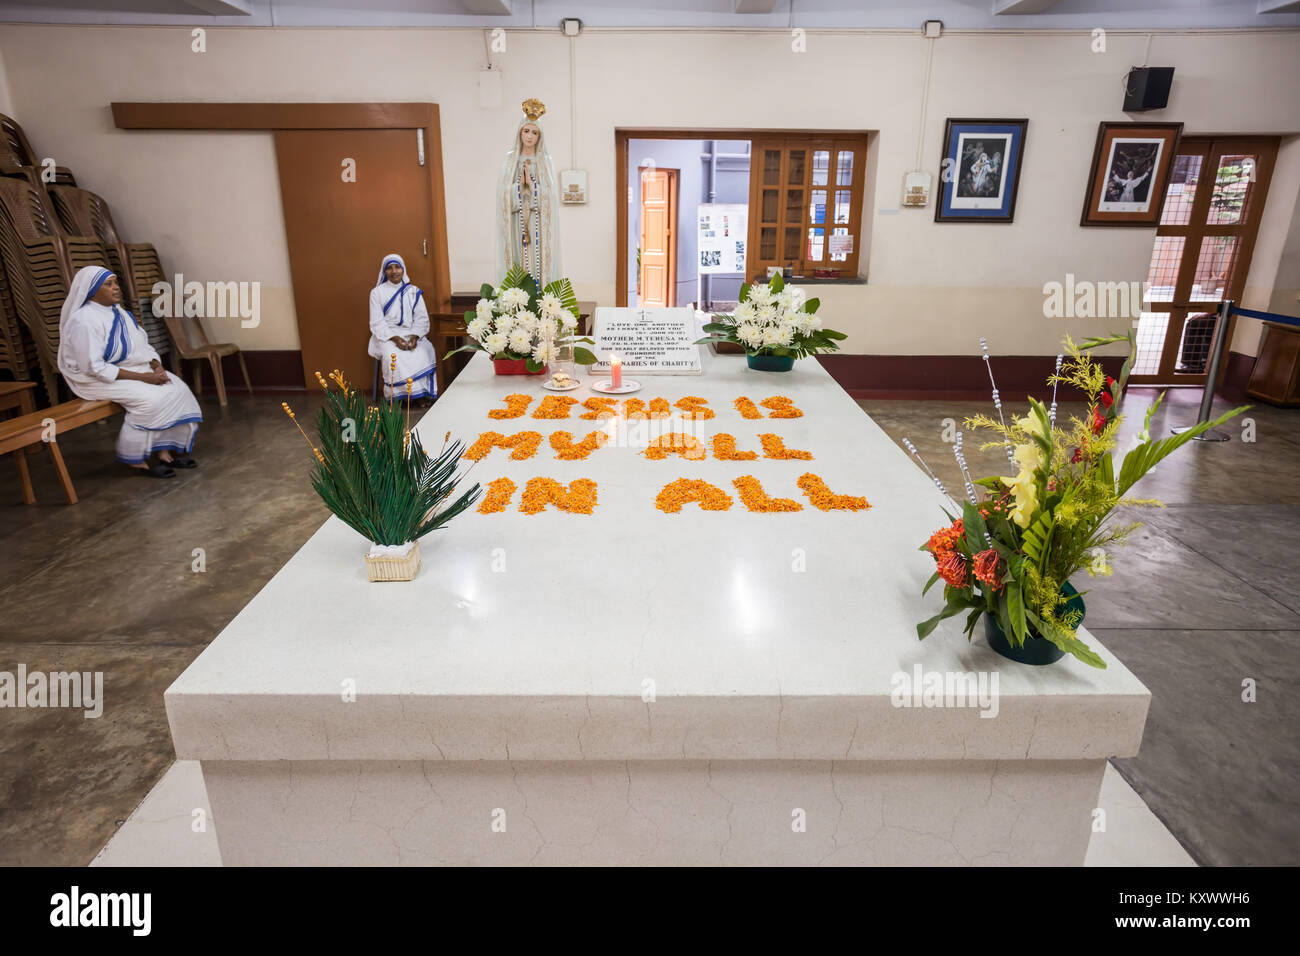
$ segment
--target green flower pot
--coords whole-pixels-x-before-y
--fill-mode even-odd
[[[990,647],[1000,655],[1016,662],[1033,665],[1051,664],[1061,659],[1066,653],[1050,641],[1036,634],[1031,627],[1023,645],[1016,647],[1004,634],[995,615],[986,613],[984,617],[986,639]],[[1068,582],[1062,586],[1061,593],[1067,597],[1066,612],[1080,612],[1080,624],[1086,611],[1083,600],[1075,588]]]
[[[780,356],[763,354],[759,353],[747,352],[747,363],[749,368],[761,371],[780,372],[788,372],[792,370],[794,359],[792,355]]]

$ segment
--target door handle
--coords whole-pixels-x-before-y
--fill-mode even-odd
[[[428,253],[428,244],[427,239],[422,239],[422,249],[424,257],[427,257]]]

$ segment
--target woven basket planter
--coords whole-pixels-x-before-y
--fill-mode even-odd
[[[367,554],[365,558],[369,582],[392,581],[411,581],[419,571],[421,561],[419,545],[418,541],[413,543],[409,552],[404,557],[395,557],[383,556],[373,557]]]

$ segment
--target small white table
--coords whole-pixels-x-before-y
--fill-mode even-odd
[[[812,359],[785,375],[750,371],[742,357],[706,355],[704,375],[691,379],[642,377],[641,400],[701,395],[717,413],[697,433],[728,432],[747,450],[767,431],[816,456],[814,461],[655,461],[614,441],[584,461],[558,462],[547,442],[526,462],[495,449],[473,469],[478,482],[509,476],[520,488],[507,512],[484,515],[472,509],[422,541],[424,568],[410,584],[368,584],[362,559],[367,543],[331,517],[165,693],[177,757],[201,761],[225,864],[771,864],[1081,864],[1106,759],[1138,752],[1150,694],[1095,638],[1084,636],[1110,666],[1099,672],[1068,658],[1050,667],[1023,666],[996,656],[980,637],[968,644],[955,617],[921,643],[914,624],[939,609],[938,593],[918,594],[934,563],[916,547],[943,522],[940,496],[920,470]],[[581,440],[598,422],[527,418],[546,394],[537,378],[493,377],[490,363],[478,355],[418,426],[422,441],[436,450],[448,430],[468,444],[484,431],[568,430]],[[898,707],[890,700],[898,674],[998,674],[997,715],[982,718],[978,707]],[[517,511],[526,480],[538,476],[597,481],[599,504],[591,516]],[[665,514],[654,507],[658,490],[680,476],[707,479],[733,496],[732,509]],[[811,507],[795,482],[806,471],[819,475],[834,492],[866,496],[871,510],[823,512]],[[804,504],[797,513],[749,513],[730,481],[747,473],[760,479],[767,493]],[[802,418],[746,421],[732,405],[740,397],[788,396],[805,414]],[[536,395],[525,417],[502,421],[487,417],[511,391]]]

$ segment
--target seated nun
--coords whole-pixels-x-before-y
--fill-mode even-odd
[[[404,261],[398,254],[390,254],[383,259],[376,286],[369,296],[369,325],[372,333],[368,353],[380,361],[380,374],[384,381],[384,398],[400,400],[406,398],[406,380],[411,379],[411,400],[422,399],[421,404],[429,404],[437,397],[435,351],[427,336],[431,324],[420,289],[406,281]]]
[[[134,316],[121,305],[122,295],[116,275],[103,267],[89,266],[77,272],[61,312],[58,366],[73,393],[84,400],[109,400],[124,406],[126,415],[116,443],[116,458],[151,477],[170,478],[176,474],[172,467],[195,468],[197,463],[190,455],[202,414],[193,394],[181,379],[163,369],[159,356]]]

